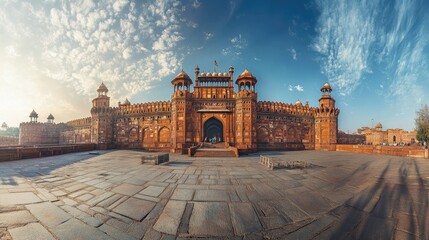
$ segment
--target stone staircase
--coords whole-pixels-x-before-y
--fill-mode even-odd
[[[225,146],[225,143],[218,143],[214,144],[208,143],[204,143],[202,147],[197,149],[196,150],[195,154],[192,156],[197,157],[236,157],[234,151],[233,151],[229,149]]]

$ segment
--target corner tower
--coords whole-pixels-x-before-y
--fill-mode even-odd
[[[174,91],[172,96],[171,109],[171,143],[172,151],[177,152],[182,152],[186,148],[193,144],[192,133],[192,114],[188,114],[191,110],[192,106],[190,88],[192,81],[190,77],[182,70],[171,82],[174,87]],[[197,66],[195,72],[199,70]]]
[[[92,100],[93,105],[91,109],[91,114],[92,118],[91,125],[91,142],[96,143],[99,149],[105,149],[110,148],[113,140],[112,109],[110,106],[110,99],[107,95],[108,90],[104,83],[102,83],[97,90],[98,94],[96,98]]]
[[[256,114],[257,98],[257,94],[255,90],[257,80],[246,68],[245,71],[237,77],[236,83],[238,86],[238,91],[236,99],[236,121],[235,125],[236,131],[236,147],[242,150],[247,151],[253,151],[257,149],[256,123]]]
[[[335,107],[335,101],[331,95],[332,89],[328,83],[325,83],[321,89],[322,96],[319,100],[319,108],[316,109],[315,118],[315,149],[318,150],[335,151],[336,149],[338,129],[338,117],[340,110]]]

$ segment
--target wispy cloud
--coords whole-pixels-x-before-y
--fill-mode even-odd
[[[12,56],[17,57],[17,64],[27,71],[30,78],[24,81],[42,82],[48,79],[68,85],[73,93],[88,100],[94,96],[95,90],[102,80],[106,83],[110,90],[110,95],[115,99],[124,99],[151,87],[153,83],[177,71],[181,63],[183,56],[177,47],[184,39],[180,26],[188,21],[182,16],[184,9],[180,1],[176,0],[156,1],[146,1],[142,4],[123,0],[119,1],[113,0],[99,2],[90,0],[80,2],[73,2],[62,4],[54,1],[46,2],[0,1],[0,31],[2,35],[0,43],[0,65],[11,61]]]
[[[192,4],[192,7],[196,9],[200,7],[201,6],[201,2],[198,0],[194,0]]]
[[[318,34],[313,49],[322,55],[322,70],[329,80],[340,92],[346,95],[351,93],[361,82],[363,74],[369,70],[368,61],[370,54],[370,48],[375,39],[375,33],[374,24],[376,11],[376,1],[371,0],[355,1],[316,0],[316,4],[320,10],[320,15],[316,29]]]
[[[214,35],[213,33],[208,32],[204,32],[204,36],[205,40],[207,40],[211,39]]]
[[[289,51],[291,54],[292,59],[296,61],[297,59],[297,53],[295,49],[294,48],[290,48],[292,49],[289,49]]]
[[[247,40],[240,34],[238,34],[238,35],[230,39],[231,46],[229,47],[227,47],[221,50],[222,55],[226,56],[227,55],[233,55],[236,57],[237,57],[241,55],[244,48],[245,49],[248,45]]]
[[[387,90],[386,99],[395,103],[403,103],[404,106],[420,104],[425,96],[422,90],[423,79],[427,79],[429,75],[427,60],[429,56],[427,49],[429,45],[429,14],[421,7],[422,1],[414,1],[406,0],[393,2],[385,0],[344,1],[336,0],[316,0],[320,13],[316,29],[318,34],[313,45],[313,49],[321,54],[321,64],[322,70],[334,87],[344,96],[349,94],[366,79],[371,79],[372,70],[370,66],[376,69],[382,69],[381,73],[388,81],[378,85]]]
[[[261,59],[257,57],[252,58],[255,60],[253,61],[261,61]]]
[[[7,33],[11,33],[17,37],[9,40],[19,40],[21,49],[36,51],[40,48],[39,56],[41,64],[35,66],[51,77],[74,85],[77,91],[86,94],[91,93],[99,82],[104,81],[111,86],[113,92],[119,92],[131,84],[142,87],[132,88],[132,94],[141,90],[151,81],[157,80],[173,72],[178,68],[180,60],[177,54],[173,50],[184,38],[179,31],[180,2],[174,0],[170,1],[155,1],[146,3],[139,8],[135,3],[122,0],[118,1],[112,1],[104,3],[96,3],[85,0],[85,4],[73,3],[57,7],[33,5],[29,3],[3,6],[2,14],[8,21],[12,21],[19,25],[25,23],[29,28],[27,33],[11,29],[2,29]],[[50,9],[48,16],[43,13],[44,9]],[[40,34],[41,38],[31,38]],[[27,17],[31,22],[25,22]],[[20,18],[23,14],[26,18]]]
[[[288,88],[289,91],[293,91],[295,90],[300,92],[304,91],[304,90],[303,86],[302,86],[298,84],[299,85],[292,86],[294,85],[289,85]]]

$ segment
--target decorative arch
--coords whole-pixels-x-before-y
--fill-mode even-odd
[[[125,129],[121,128],[120,127],[117,131],[117,141],[120,143],[127,143],[128,141],[128,140]]]
[[[282,129],[279,127],[277,127],[274,131],[274,142],[283,142],[283,129]]]
[[[150,140],[150,132],[149,128],[146,127],[141,130],[141,139],[140,137],[142,144],[142,146],[143,148],[148,147],[148,144]]]
[[[214,138],[218,138],[217,139],[219,142],[219,137],[222,142],[224,140],[223,131],[223,125],[222,121],[213,116],[205,121],[203,125],[204,127],[204,140],[207,136],[207,140]]]
[[[297,142],[298,140],[297,132],[295,128],[296,127],[291,126],[293,127],[288,128],[287,133],[287,142]]]
[[[257,131],[257,141],[260,143],[268,143],[269,141],[269,130],[265,127],[260,127]]]
[[[133,127],[129,130],[128,135],[129,135],[128,139],[129,143],[133,143],[138,142],[139,138],[138,137],[138,131],[136,127]]]
[[[165,127],[163,127],[159,130],[158,137],[159,141],[157,142],[162,143],[170,143],[170,129],[164,126]]]

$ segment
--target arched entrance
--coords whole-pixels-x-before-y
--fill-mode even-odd
[[[209,119],[204,123],[204,141],[207,137],[208,142],[211,139],[216,138],[216,141],[224,141],[223,132],[223,126],[222,122],[217,119],[213,117]]]

